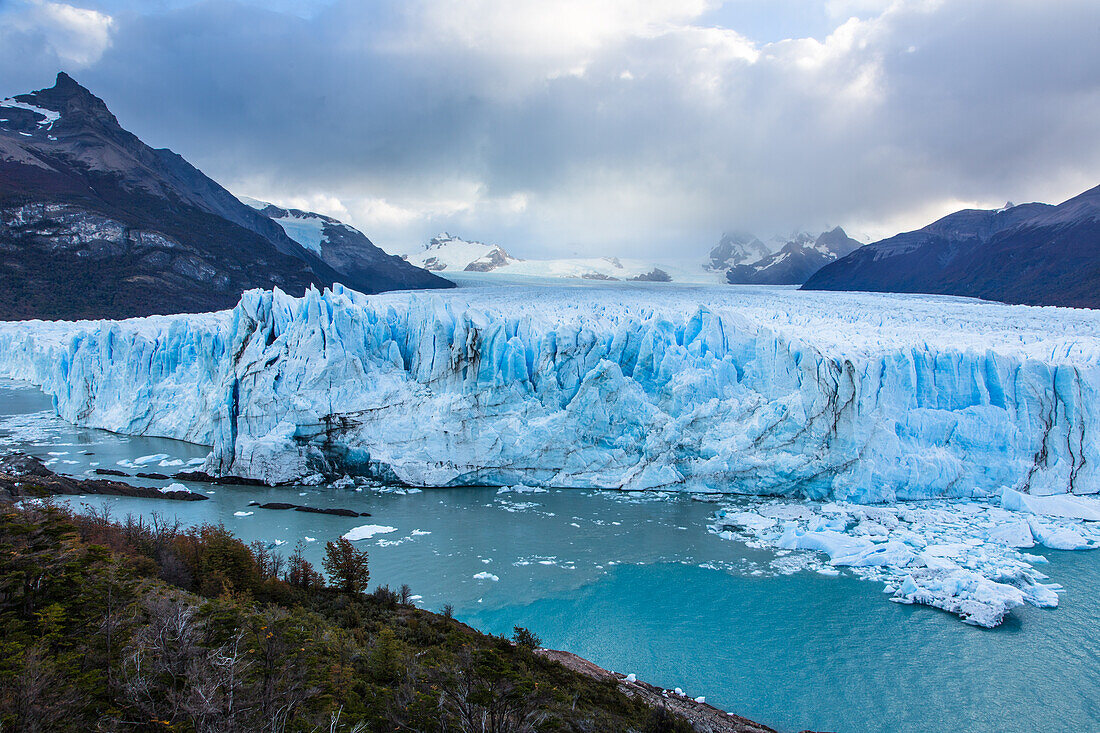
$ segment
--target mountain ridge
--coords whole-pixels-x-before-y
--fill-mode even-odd
[[[1032,203],[992,210],[966,209],[947,215],[918,230],[903,233],[866,246],[822,268],[802,285],[807,290],[853,290],[957,295],[1018,304],[1100,308],[1100,185],[1056,205]]]
[[[0,318],[121,318],[145,315],[216,310],[233,306],[246,289],[279,287],[291,293],[338,282],[369,293],[403,286],[382,275],[374,278],[347,276],[289,237],[277,223],[239,202],[232,194],[171,150],[151,148],[121,126],[104,101],[61,71],[54,86],[0,101],[0,276],[8,286],[0,293]],[[450,284],[424,272],[436,287]]]

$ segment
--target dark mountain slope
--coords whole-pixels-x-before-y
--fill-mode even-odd
[[[396,287],[390,279],[343,274],[287,236],[278,224],[238,200],[175,153],[150,148],[121,127],[103,102],[62,72],[52,88],[0,101],[0,280],[0,318],[116,318],[163,313],[203,311],[232,307],[245,289],[279,287],[292,293],[338,281],[369,293]]]
[[[804,284],[804,289],[931,293],[968,296],[1012,303],[1100,308],[1100,186],[1058,205],[1029,204],[996,210],[964,210],[950,215],[918,231],[905,233],[867,246],[820,270]]]

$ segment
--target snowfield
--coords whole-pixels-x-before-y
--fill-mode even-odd
[[[106,322],[16,322],[0,324],[0,376],[32,381],[54,396],[58,415],[79,425],[181,439],[212,446],[203,470],[283,482],[369,475],[421,486],[488,484],[531,493],[550,487],[708,492],[778,497],[722,509],[713,518],[714,533],[803,558],[783,564],[834,574],[838,568],[883,581],[893,601],[933,605],[989,627],[1019,604],[1056,605],[1059,586],[1044,582],[1026,548],[1089,549],[1100,546],[1100,497],[1100,448],[1100,311],[1001,305],[948,297],[799,291],[782,288],[635,283],[587,284],[493,283],[486,277],[452,291],[366,296],[340,287],[295,298],[276,291],[248,291],[233,311]]]

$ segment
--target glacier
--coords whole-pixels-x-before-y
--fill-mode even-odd
[[[1100,364],[1100,315],[1092,311],[1001,305],[946,297],[801,292],[782,289],[647,284],[579,286],[474,285],[443,294],[398,293],[368,296],[340,287],[295,298],[278,291],[248,291],[233,311],[112,321],[0,323],[0,376],[32,381],[53,396],[58,415],[76,424],[124,433],[170,437],[212,446],[205,470],[279,483],[312,476],[371,475],[418,486],[505,485],[738,493],[870,503],[920,499],[997,497],[1006,487],[1026,495],[1089,494],[1100,490]]]

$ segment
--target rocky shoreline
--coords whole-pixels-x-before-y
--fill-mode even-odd
[[[700,699],[696,699],[638,680],[632,675],[625,675],[607,670],[570,652],[542,648],[535,651],[538,655],[557,662],[571,670],[599,680],[617,681],[619,690],[628,696],[640,699],[653,708],[665,708],[675,715],[687,720],[698,733],[777,733],[774,729],[717,708]]]
[[[22,453],[14,453],[0,457],[0,503],[4,503],[56,495],[109,495],[189,501],[208,500],[207,496],[183,488],[167,490],[151,487],[136,486],[119,481],[107,479],[81,479],[60,475],[47,468],[38,458]]]

